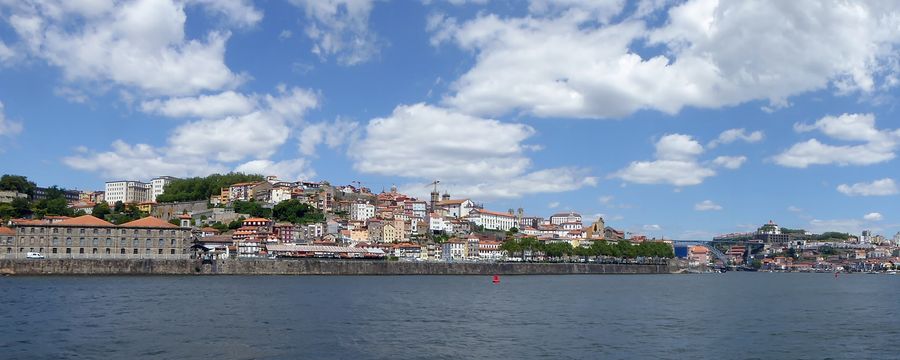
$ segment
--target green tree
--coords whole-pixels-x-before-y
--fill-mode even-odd
[[[116,213],[121,213],[125,210],[125,206],[123,202],[121,201],[116,201],[114,204],[113,212]]]
[[[0,190],[16,191],[22,193],[26,194],[30,197],[33,196],[36,185],[32,182],[28,180],[26,176],[12,175],[7,174],[0,177]]]
[[[236,201],[232,203],[235,212],[243,214],[248,214],[253,217],[271,218],[272,214],[272,209],[266,208],[264,207],[258,202],[252,200],[250,201]]]
[[[28,216],[32,214],[31,205],[28,200],[21,198],[16,198],[9,204],[13,207],[13,212],[12,217],[19,218],[23,218]]]
[[[159,202],[193,201],[208,200],[213,194],[220,194],[222,188],[238,183],[264,181],[264,177],[256,174],[229,173],[227,174],[214,174],[204,177],[197,177],[185,179],[178,179],[174,180],[165,187],[163,194],[159,195],[155,201]]]
[[[279,202],[272,210],[272,216],[277,221],[286,221],[295,224],[307,224],[324,222],[325,218],[323,213],[317,209],[296,199]]]
[[[232,221],[228,224],[228,229],[232,230],[237,229],[241,227],[243,222],[246,219],[242,216],[240,216],[240,217]]]
[[[68,206],[68,204],[64,197],[54,197],[38,201],[35,205],[35,213],[41,217],[49,215],[62,216],[71,216],[75,214]]]
[[[0,219],[4,220],[4,221],[14,217],[16,213],[14,207],[9,203],[0,203]]]
[[[111,210],[108,204],[104,201],[95,205],[92,209],[92,215],[98,218],[103,219],[108,215],[111,214]]]

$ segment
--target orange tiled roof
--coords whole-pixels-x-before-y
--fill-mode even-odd
[[[7,227],[0,226],[0,235],[14,235],[16,234],[15,230],[12,229]]]
[[[203,232],[219,233],[220,231],[217,229],[210,227],[205,227],[200,230]]]
[[[136,220],[120,225],[122,227],[140,227],[163,228],[177,228],[179,227],[163,220],[152,216],[147,217]]]
[[[483,214],[498,216],[509,217],[515,217],[515,216],[508,213],[499,212],[481,209],[478,209],[477,212]]]
[[[83,226],[97,226],[114,227],[115,225],[111,223],[93,216],[91,215],[84,215],[78,217],[67,219],[56,223],[56,225]]]
[[[269,222],[270,220],[263,218],[251,218],[244,220],[244,222]]]

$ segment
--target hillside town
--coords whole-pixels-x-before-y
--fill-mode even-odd
[[[721,235],[709,240],[677,240],[648,238],[608,226],[603,218],[585,219],[577,212],[561,212],[546,217],[526,213],[525,209],[491,210],[475,199],[454,197],[440,188],[440,180],[430,184],[430,198],[420,199],[401,192],[395,186],[377,193],[359,183],[335,186],[327,182],[284,181],[279,178],[230,174],[218,179],[224,186],[202,185],[210,179],[179,179],[163,175],[147,181],[132,180],[108,181],[100,191],[79,191],[34,186],[23,177],[7,175],[0,183],[0,213],[5,225],[0,228],[0,257],[24,258],[33,253],[47,258],[274,259],[299,258],[379,259],[402,261],[594,261],[597,256],[617,258],[652,258],[681,257],[697,268],[778,271],[893,271],[899,259],[900,232],[889,239],[866,230],[859,236],[843,233],[812,234],[802,230],[783,228],[771,221],[754,232]],[[667,251],[650,250],[663,244]]]

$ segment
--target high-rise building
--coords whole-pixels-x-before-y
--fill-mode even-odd
[[[149,197],[149,201],[156,201],[157,197],[163,193],[166,186],[174,180],[178,179],[171,176],[161,176],[151,180],[150,184],[151,188],[151,192]]]

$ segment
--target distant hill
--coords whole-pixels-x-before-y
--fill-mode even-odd
[[[245,182],[264,181],[265,178],[261,175],[255,174],[230,173],[226,174],[214,174],[204,177],[198,177],[174,180],[166,186],[163,193],[156,199],[158,203],[170,202],[207,200],[214,194],[219,194],[222,188],[237,183]]]

